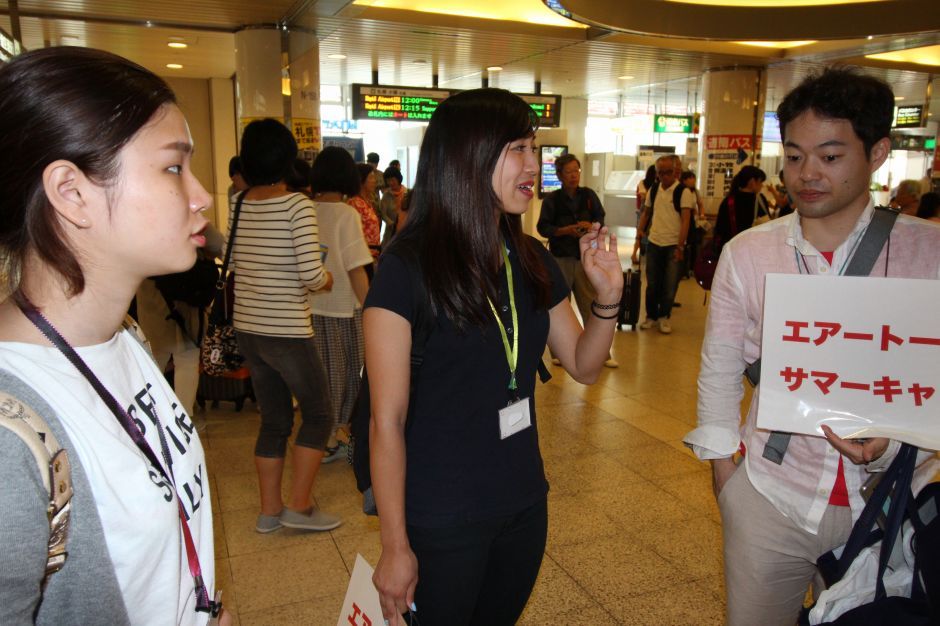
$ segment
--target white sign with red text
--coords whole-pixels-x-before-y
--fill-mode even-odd
[[[885,436],[930,449],[940,448],[940,281],[916,279],[768,274],[766,278],[762,338],[762,354],[757,426],[764,429],[818,435],[822,424],[830,426],[837,435],[846,438]]]
[[[384,626],[384,621],[380,603],[379,595],[372,581],[373,569],[361,554],[357,554],[355,563],[341,612],[337,622],[337,626]],[[406,626],[403,619],[399,618],[398,626]]]

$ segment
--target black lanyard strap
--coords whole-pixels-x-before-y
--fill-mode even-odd
[[[221,607],[220,604],[209,600],[208,592],[204,583],[198,556],[182,503],[176,490],[173,478],[169,451],[161,429],[157,428],[161,443],[162,452],[168,469],[165,469],[145,438],[142,431],[67,341],[26,297],[19,306],[22,312],[43,334],[79,371],[83,375],[150,463],[156,469],[173,485],[190,572],[194,581],[196,597],[196,611],[217,615]]]

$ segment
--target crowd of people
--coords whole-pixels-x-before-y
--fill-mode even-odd
[[[547,484],[539,446],[535,385],[545,347],[574,380],[588,385],[615,362],[610,352],[624,285],[618,247],[596,193],[579,186],[581,164],[573,154],[557,160],[562,189],[546,199],[538,225],[549,249],[521,229],[536,183],[538,118],[522,99],[506,90],[486,88],[455,93],[436,108],[422,143],[413,189],[407,189],[397,161],[380,173],[376,153],[358,165],[344,148],[327,147],[305,164],[290,129],[270,118],[246,125],[232,173],[228,247],[234,279],[234,329],[247,364],[262,418],[253,453],[260,491],[257,532],[332,530],[344,520],[314,506],[313,491],[321,465],[341,457],[363,365],[371,372],[370,473],[380,523],[381,553],[373,578],[386,624],[406,615],[410,624],[512,625],[531,595],[544,555],[548,527]],[[191,172],[192,138],[172,91],[161,78],[122,58],[90,49],[61,47],[25,53],[0,70],[0,235],[5,293],[0,306],[0,418],[39,414],[36,431],[0,430],[0,623],[231,623],[216,590],[211,499],[205,459],[188,401],[181,402],[126,312],[146,278],[186,270],[207,241],[209,195]],[[873,216],[870,176],[887,159],[893,98],[886,84],[847,70],[829,70],[808,78],[781,102],[778,112],[786,148],[785,187],[769,205],[763,198],[766,174],[752,165],[741,168],[720,208],[714,234],[726,244],[715,277],[699,377],[698,426],[685,440],[699,458],[710,461],[723,522],[729,624],[793,624],[821,553],[844,542],[863,505],[857,490],[868,474],[882,471],[898,451],[898,441],[841,439],[824,425],[824,437],[793,435],[780,463],[761,456],[769,435],[754,425],[755,402],[741,428],[742,370],[760,356],[763,275],[770,272],[815,274],[846,265]],[[670,315],[689,237],[705,211],[694,180],[676,155],[659,157],[642,186],[635,258],[646,239],[646,327],[670,334]],[[940,229],[916,217],[901,216],[873,274],[940,279]],[[56,524],[29,438],[44,439],[59,442],[71,466],[67,558],[50,567]],[[296,409],[299,413],[286,502],[281,488]],[[923,218],[936,219],[936,198],[917,197]],[[902,184],[895,200],[906,208],[910,190]]]

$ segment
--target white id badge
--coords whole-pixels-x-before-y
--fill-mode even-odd
[[[531,426],[531,418],[528,397],[515,402],[500,410],[499,416],[501,439],[505,439]]]

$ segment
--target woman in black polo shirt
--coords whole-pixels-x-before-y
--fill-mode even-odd
[[[423,141],[408,222],[384,255],[365,305],[364,329],[372,398],[371,473],[380,520],[383,549],[374,577],[387,621],[414,608],[421,626],[477,624],[491,626],[515,624],[533,587],[543,555],[547,528],[546,483],[539,451],[533,398],[536,370],[547,342],[574,379],[588,384],[598,377],[611,344],[623,279],[614,237],[596,223],[580,243],[584,268],[598,295],[583,332],[569,303],[564,278],[550,254],[536,240],[522,233],[521,218],[531,201],[538,165],[535,142],[536,117],[524,101],[505,90],[477,89],[450,97],[435,111]],[[430,329],[409,401],[412,326],[419,319],[430,319]]]

